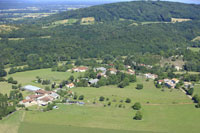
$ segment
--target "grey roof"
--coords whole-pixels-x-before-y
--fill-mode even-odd
[[[89,82],[91,84],[98,84],[96,83],[100,80],[98,79],[90,79]]]
[[[59,97],[60,96],[56,93],[52,93],[49,95],[55,98]]]
[[[106,70],[106,68],[102,67],[96,68],[97,71],[99,71],[99,70],[103,72],[107,71]]]
[[[42,89],[40,88],[35,86],[29,85],[27,85],[22,88],[29,91],[36,91]]]

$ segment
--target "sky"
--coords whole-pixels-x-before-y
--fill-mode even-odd
[[[60,2],[77,2],[79,1],[84,2],[88,1],[90,2],[105,3],[113,2],[126,1],[135,1],[133,0],[0,0],[0,2],[3,1],[10,1],[14,2],[17,1],[21,1],[26,2],[24,1],[33,2],[57,2],[55,1]],[[178,2],[187,3],[191,3],[200,4],[200,0],[162,0],[165,1],[171,1]]]
[[[93,1],[102,2],[111,2],[126,1],[132,1],[134,0],[34,0],[36,1],[82,1],[82,2],[86,1],[95,2]],[[189,3],[193,3],[200,4],[200,0],[162,0],[165,1],[172,1],[176,2]],[[33,1],[35,1],[33,0],[31,0]]]

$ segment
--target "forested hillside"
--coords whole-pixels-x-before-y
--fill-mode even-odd
[[[38,61],[38,65],[44,62],[43,67],[52,66],[53,62],[60,60],[66,60],[70,58],[88,58],[101,57],[107,54],[111,54],[115,56],[120,55],[125,55],[139,53],[149,53],[162,55],[167,57],[182,52],[180,51],[193,43],[191,40],[200,35],[200,24],[198,19],[200,18],[200,5],[190,5],[178,3],[164,2],[126,2],[124,3],[120,3],[97,6],[62,13],[51,16],[44,19],[35,20],[30,23],[15,25],[17,29],[7,33],[0,33],[0,50],[1,48],[0,57],[1,63],[18,65],[30,63],[29,61],[33,60]],[[192,19],[192,21],[176,23],[165,22],[155,23],[159,21],[169,21],[170,17]],[[84,24],[80,23],[82,17],[94,17],[95,19],[94,23]],[[56,26],[51,26],[53,22],[62,20],[67,18],[66,22],[72,19],[77,19],[69,24],[60,24]],[[146,23],[146,21],[155,21],[151,23]]]
[[[200,19],[200,5],[192,5],[180,3],[170,2],[161,2],[155,1],[157,2],[147,1],[136,1],[134,2],[126,2],[110,4],[103,5],[90,7],[68,12],[64,12],[60,14],[58,14],[53,17],[49,17],[47,20],[51,21],[57,19],[79,18],[88,17],[95,17],[95,20],[100,22],[101,21],[105,21],[118,20],[121,18],[126,19],[130,19],[143,22],[144,21],[171,21],[171,18],[185,18],[189,19],[198,20]]]

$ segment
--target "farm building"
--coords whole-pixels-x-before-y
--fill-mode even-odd
[[[146,78],[150,79],[154,79],[158,78],[158,75],[153,74],[149,73],[145,74],[144,74]]]
[[[75,87],[74,83],[69,83],[71,84],[67,84],[66,87],[69,88],[74,88]]]
[[[116,74],[117,73],[117,69],[113,68],[110,68],[109,70],[111,74]]]
[[[96,85],[99,80],[100,79],[90,79],[88,83],[91,84],[95,84]]]
[[[40,90],[41,88],[35,86],[29,85],[27,85],[23,87],[21,88],[28,91],[30,91],[34,92]]]
[[[107,69],[103,67],[98,67],[100,68],[96,68],[96,71],[100,71],[104,73],[106,73]]]
[[[84,72],[88,70],[88,67],[75,67],[77,68],[73,68],[72,71],[77,72]]]

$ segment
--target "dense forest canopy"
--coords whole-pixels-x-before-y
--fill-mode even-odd
[[[180,50],[192,44],[191,40],[200,34],[200,25],[199,21],[200,17],[200,5],[192,5],[168,2],[123,2],[125,3],[120,3],[97,6],[65,12],[48,17],[17,25],[18,29],[8,33],[0,33],[0,50],[1,48],[0,57],[1,63],[6,64],[12,64],[17,65],[28,64],[32,59],[36,60],[37,68],[42,67],[38,64],[44,63],[42,66],[45,67],[51,66],[56,60],[65,60],[71,58],[92,58],[101,57],[107,54],[110,54],[115,56],[120,55],[125,55],[139,53],[151,53],[166,56],[170,56],[174,54],[181,53]],[[79,20],[72,24],[66,25],[60,25],[48,28],[43,28],[44,25],[51,24],[51,22],[70,18],[68,19],[80,18]],[[170,17],[192,19],[192,21],[177,23],[164,23],[166,22],[144,24],[141,22],[150,21],[169,21]],[[95,17],[95,21],[93,24],[83,25],[81,24],[81,17]],[[17,40],[10,40],[10,38],[24,38]],[[121,18],[125,18],[122,21]]]
[[[200,18],[200,5],[192,5],[180,3],[171,2],[155,1],[136,1],[132,2],[124,2],[109,4],[94,6],[87,8],[85,8],[68,12],[62,12],[64,13],[54,15],[54,17],[50,17],[46,20],[64,19],[73,18],[94,17],[96,21],[104,21],[119,20],[120,18],[129,19],[142,22],[143,21],[170,21],[172,17],[173,18],[184,18],[188,19],[199,20]]]

